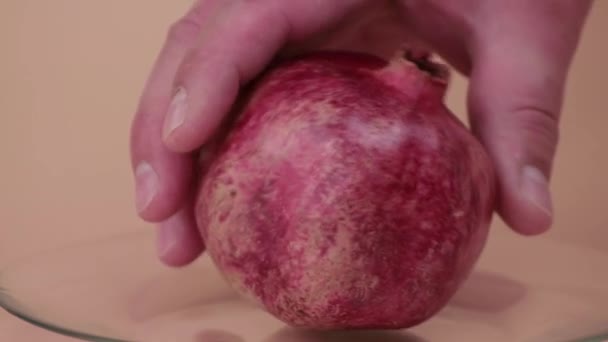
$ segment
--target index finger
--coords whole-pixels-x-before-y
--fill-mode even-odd
[[[179,154],[167,149],[162,140],[162,125],[173,94],[173,83],[180,65],[190,49],[194,47],[199,38],[201,29],[206,17],[210,16],[222,1],[205,0],[196,2],[186,15],[171,26],[164,45],[154,65],[140,98],[137,110],[131,125],[131,161],[136,180],[136,199],[138,213],[145,219],[151,221],[160,221],[169,217],[178,210],[186,195],[192,174],[192,158],[184,154]]]
[[[177,90],[173,108],[167,115],[164,125],[163,134],[166,145],[174,151],[188,152],[198,148],[211,137],[234,102],[241,86],[256,76],[288,41],[301,39],[319,31],[336,22],[350,10],[364,2],[362,0],[316,1],[303,0],[285,1],[280,0],[250,1],[232,0],[213,27],[208,28],[205,39],[186,56],[178,74],[175,84]]]

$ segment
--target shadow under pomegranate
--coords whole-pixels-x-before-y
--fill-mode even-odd
[[[453,297],[448,306],[471,311],[487,314],[498,314],[512,307],[524,299],[527,291],[524,285],[516,281],[491,272],[476,271],[469,277]]]
[[[307,330],[302,330],[288,327],[281,330],[262,342],[380,342],[427,342],[427,341],[408,332],[377,330],[379,331],[328,331],[324,332]]]

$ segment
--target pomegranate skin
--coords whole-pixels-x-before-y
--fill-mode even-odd
[[[293,326],[320,329],[399,329],[411,327],[427,320],[444,307],[474,266],[483,249],[495,204],[495,178],[491,162],[480,144],[442,103],[448,80],[447,69],[426,59],[400,56],[388,61],[362,54],[346,52],[316,52],[275,65],[253,85],[238,112],[238,118],[206,165],[195,209],[197,221],[212,260],[232,286],[276,317]]]

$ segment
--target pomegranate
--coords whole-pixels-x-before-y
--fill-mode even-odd
[[[317,329],[394,329],[411,327],[427,320],[443,308],[474,266],[483,249],[495,204],[495,177],[491,162],[481,145],[443,103],[449,76],[447,68],[425,56],[406,52],[388,61],[369,55],[351,52],[319,51],[275,64],[250,87],[248,95],[236,111],[238,116],[206,165],[196,204],[197,221],[211,258],[230,284],[239,292],[281,320],[293,326]]]

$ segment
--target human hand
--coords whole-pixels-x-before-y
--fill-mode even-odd
[[[360,50],[384,56],[393,52],[405,41],[413,40],[437,52],[453,66],[470,78],[469,109],[472,129],[484,144],[496,165],[500,186],[498,212],[513,229],[524,234],[538,234],[548,229],[552,222],[552,207],[548,184],[557,141],[559,115],[567,74],[591,0],[460,0],[402,0],[394,1],[336,0],[332,1],[278,0],[243,1],[233,0],[198,0],[186,15],[170,28],[167,40],[147,83],[132,125],[131,145],[133,166],[136,177],[137,206],[140,216],[147,221],[159,223],[158,238],[159,255],[166,264],[177,266],[184,265],[195,259],[205,249],[193,215],[196,151],[208,143],[237,96],[240,86],[255,78],[275,55],[322,47]]]

